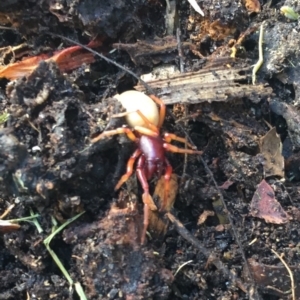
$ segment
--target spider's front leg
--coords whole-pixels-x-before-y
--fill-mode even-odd
[[[164,143],[163,146],[167,151],[176,153],[187,154],[195,154],[202,155],[203,153],[203,151],[201,151],[190,149],[186,149],[177,147],[168,143]]]
[[[135,141],[137,140],[137,138],[132,131],[132,130],[126,127],[121,127],[113,130],[105,131],[96,137],[91,140],[92,143],[95,143],[104,138],[107,137],[119,134],[126,134],[130,140]]]
[[[160,106],[159,121],[157,127],[160,129],[162,126],[165,118],[166,110],[166,106],[162,100],[154,95],[150,95],[149,97],[156,103]]]
[[[174,134],[169,133],[165,133],[164,135],[164,139],[168,144],[173,140],[183,143],[184,143],[190,148],[194,150],[197,150],[193,145],[188,142],[186,138],[180,137]]]

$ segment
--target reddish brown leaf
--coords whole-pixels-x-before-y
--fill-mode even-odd
[[[267,223],[282,224],[288,222],[288,216],[280,204],[275,198],[274,192],[271,186],[264,180],[262,180],[254,194],[251,203],[251,210],[250,212],[252,216],[264,219]]]
[[[12,80],[19,78],[31,73],[38,65],[40,61],[45,60],[49,58],[49,56],[45,54],[41,54],[41,55],[33,57],[27,58],[21,61],[5,66],[1,66],[0,69],[0,78],[6,78]]]
[[[28,58],[9,65],[0,67],[0,78],[6,78],[12,80],[28,75],[38,66],[39,62],[43,60],[48,61],[55,61],[62,72],[70,71],[79,67],[84,63],[88,64],[94,62],[94,55],[78,46],[74,46],[55,52],[53,56],[49,54],[41,54],[37,56]],[[97,41],[90,42],[88,46],[94,48],[100,46],[102,42],[99,39],[98,43]]]

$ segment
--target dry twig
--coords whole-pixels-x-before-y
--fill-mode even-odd
[[[207,257],[208,257],[213,264],[228,278],[234,282],[240,289],[246,292],[246,289],[240,279],[237,279],[219,259],[207,249],[201,245],[199,241],[193,237],[180,221],[175,218],[171,213],[167,213],[166,215],[175,226],[179,234],[197,248]],[[229,213],[228,217],[233,233],[235,239],[241,252],[244,261],[247,274],[251,281],[251,285],[255,288],[254,293],[257,300],[261,299],[256,289],[253,277],[251,272],[241,243],[236,230],[235,229],[234,223]],[[201,161],[206,171],[210,177],[216,188],[219,192],[219,196],[222,202],[224,210],[228,211],[223,195],[211,171],[202,157],[199,155],[197,159]],[[180,124],[179,125],[186,136],[186,138],[194,147],[195,145],[186,131]]]
[[[283,259],[282,256],[281,256],[273,249],[270,250],[275,254],[285,267],[287,270],[289,274],[291,281],[292,300],[296,300],[295,291],[295,287],[294,278],[293,274],[291,270],[287,264]]]
[[[74,44],[88,51],[101,58],[107,62],[114,65],[119,68],[126,72],[132,76],[140,82],[147,90],[150,94],[155,94],[155,93],[151,87],[138,76],[127,68],[110,59],[87,46],[84,45],[71,39],[61,35],[49,32],[47,32],[49,35],[60,38],[64,40],[70,42],[68,43]]]
[[[188,264],[192,263],[193,261],[194,260],[190,260],[186,262],[179,266],[174,275],[174,277],[178,274],[181,269]]]
[[[177,231],[181,236],[195,247],[207,258],[208,262],[213,264],[227,279],[231,281],[243,291],[247,294],[247,290],[246,288],[240,279],[235,276],[237,275],[233,272],[230,272],[228,268],[221,261],[217,256],[208,249],[202,245],[200,241],[196,239],[172,213],[168,212],[166,215],[176,228]]]

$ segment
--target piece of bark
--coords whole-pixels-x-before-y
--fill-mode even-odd
[[[274,127],[263,137],[260,140],[260,150],[264,158],[263,168],[264,166],[265,177],[274,176],[284,177],[284,158],[282,154],[282,145],[280,137],[276,132],[276,128]]]
[[[271,95],[272,91],[271,87],[262,84],[254,85],[250,85],[246,83],[248,79],[249,68],[232,68],[224,69],[224,66],[199,70],[201,71],[186,73],[170,76],[168,79],[148,81],[147,83],[164,102],[166,104],[174,104],[178,103],[195,104],[204,102],[221,101],[228,101],[233,99],[246,97],[255,103],[257,103],[263,98]],[[134,88],[139,91],[145,91],[145,87],[139,84]]]

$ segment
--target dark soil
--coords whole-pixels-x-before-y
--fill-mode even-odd
[[[102,42],[95,50],[123,66],[138,76],[148,73],[158,66],[173,65],[183,73],[204,70],[217,76],[219,70],[244,68],[247,75],[235,85],[246,86],[245,93],[234,93],[234,87],[223,92],[227,101],[198,101],[169,104],[162,131],[184,136],[202,152],[203,156],[166,153],[177,177],[172,177],[172,189],[168,212],[151,213],[149,231],[144,246],[140,243],[144,217],[141,187],[134,174],[116,193],[114,187],[126,169],[126,162],[137,146],[121,134],[92,144],[90,140],[108,128],[126,125],[123,118],[109,120],[110,114],[120,111],[118,102],[112,98],[115,94],[134,89],[138,85],[137,77],[98,57],[90,64],[83,63],[73,70],[60,69],[60,62],[42,61],[33,72],[11,81],[3,77],[0,81],[1,119],[8,114],[0,130],[0,215],[13,205],[8,215],[0,221],[0,299],[85,299],[76,292],[77,283],[81,283],[87,299],[292,299],[290,274],[272,250],[281,255],[293,274],[295,285],[295,299],[300,299],[299,238],[300,205],[299,182],[300,153],[299,70],[300,28],[298,20],[290,20],[280,13],[282,5],[289,5],[299,12],[296,1],[260,1],[261,11],[249,13],[249,8],[258,1],[203,0],[198,2],[206,17],[196,14],[187,1],[177,3],[174,25],[166,25],[168,10],[164,0],[111,1],[95,0],[72,1],[50,0],[29,1],[7,0],[0,3],[0,28],[0,56],[2,66],[24,58],[52,52],[72,46],[63,36],[86,45],[94,39]],[[81,212],[86,212],[53,237],[50,245],[75,284],[70,284],[53,259],[43,242],[56,228]],[[259,95],[251,82],[251,68],[258,60],[259,25],[264,25],[264,62],[257,74],[257,86],[266,92]],[[149,181],[155,204],[160,207],[161,187],[156,176]],[[20,228],[5,220],[24,218],[36,213],[42,231],[32,222],[20,222]],[[229,58],[234,44],[237,50],[235,59]],[[154,88],[154,92],[162,98],[167,95]],[[218,94],[218,79],[212,89]],[[175,34],[178,27],[181,33],[180,38]],[[245,33],[244,39],[235,43]],[[274,126],[276,130],[267,135]]]

